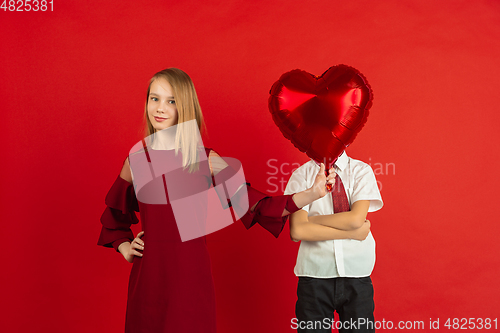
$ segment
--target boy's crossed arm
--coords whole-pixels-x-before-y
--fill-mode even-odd
[[[353,203],[350,211],[342,212],[334,214],[313,216],[309,217],[309,221],[318,224],[342,230],[348,231],[357,229],[363,226],[367,215],[370,204],[370,200],[359,200]]]
[[[370,229],[370,223],[366,218],[370,202],[369,200],[360,200],[353,203],[350,211],[334,214],[308,217],[308,213],[304,210],[300,210],[294,213],[290,217],[290,236],[295,241],[301,240],[308,241],[321,241],[339,239],[346,239],[363,240],[368,236]]]

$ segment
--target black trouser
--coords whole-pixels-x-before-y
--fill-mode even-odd
[[[374,310],[373,287],[370,276],[359,278],[331,278],[325,279],[306,277],[299,277],[297,292],[298,299],[296,304],[297,328],[297,332],[319,333],[326,332],[330,332],[333,327],[339,328],[339,332],[343,333],[350,332],[374,332],[375,323],[373,314]],[[340,318],[339,322],[333,322],[334,312],[336,310]]]

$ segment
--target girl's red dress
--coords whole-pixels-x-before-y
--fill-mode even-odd
[[[135,255],[129,279],[125,332],[138,333],[144,332],[153,333],[169,332],[186,333],[216,333],[215,295],[209,255],[205,236],[182,243],[177,227],[171,205],[167,204],[149,204],[138,201],[132,184],[118,176],[106,196],[105,202],[107,206],[101,217],[102,229],[97,245],[116,248],[124,241],[130,242],[135,238],[129,226],[138,222],[135,212],[140,212],[145,247],[142,258]],[[291,212],[298,210],[290,195],[284,196],[270,197],[254,189],[247,184],[249,208],[258,202],[254,212],[249,212],[240,219],[247,229],[258,222],[277,238],[288,218],[281,215],[285,208]],[[195,182],[207,184],[207,175],[202,172],[196,172],[190,179]],[[205,149],[205,154],[209,155],[210,149]]]

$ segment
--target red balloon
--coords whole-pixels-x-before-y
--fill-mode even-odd
[[[288,139],[300,150],[319,163],[323,162],[328,167],[333,164],[346,147],[352,143],[357,134],[365,124],[372,101],[373,93],[366,79],[358,70],[343,64],[331,67],[320,76],[315,76],[305,71],[297,69],[285,73],[271,86],[269,101],[269,109],[276,124],[284,136]]]

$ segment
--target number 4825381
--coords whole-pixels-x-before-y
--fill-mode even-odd
[[[453,330],[462,329],[460,330],[468,329],[472,329],[479,330],[484,329],[488,330],[492,329],[497,330],[498,328],[498,319],[496,318],[493,319],[489,318],[448,318],[444,326],[450,329],[455,329]]]
[[[44,0],[9,0],[11,1],[4,0],[1,5],[0,8],[5,11],[53,11],[53,0],[48,1]]]

